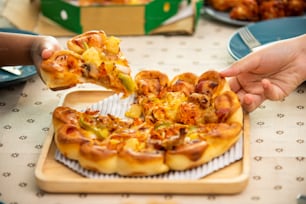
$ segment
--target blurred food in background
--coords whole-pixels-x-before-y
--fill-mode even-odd
[[[247,21],[258,21],[271,19],[290,16],[300,16],[305,14],[306,10],[306,0],[207,0],[207,4],[217,11],[224,11],[229,12],[229,17],[236,20]]]

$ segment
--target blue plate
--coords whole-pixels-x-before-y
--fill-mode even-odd
[[[22,74],[18,76],[12,74],[2,70],[0,70],[0,87],[3,87],[26,81],[28,79],[37,74],[35,66],[23,66],[23,67],[19,69],[22,69]],[[17,29],[13,28],[0,28],[0,32],[5,32],[16,33],[27,34],[36,35],[36,34],[31,32]]]
[[[270,43],[276,41],[298,36],[306,33],[306,16],[299,17],[290,17],[268,20],[256,23],[250,24],[246,26],[262,44]],[[250,53],[250,49],[246,46],[240,37],[237,30],[231,37],[228,44],[228,50],[231,56],[236,60],[240,59]]]

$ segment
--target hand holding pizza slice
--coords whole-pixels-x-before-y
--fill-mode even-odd
[[[89,31],[76,36],[67,41],[68,50],[64,50],[56,51],[49,59],[42,61],[40,73],[47,86],[53,90],[67,89],[81,83],[94,83],[113,90],[117,92],[123,92],[125,97],[135,91],[135,85],[130,75],[131,71],[127,61],[123,55],[119,47],[120,41],[118,38],[112,36],[108,37],[104,31]]]

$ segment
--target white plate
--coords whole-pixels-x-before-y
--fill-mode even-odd
[[[253,23],[246,26],[261,43],[265,44],[298,36],[306,33],[306,16],[301,16],[299,17],[289,17],[263,21],[257,23]],[[233,58],[237,60],[245,56],[251,52],[250,50],[244,43],[241,39],[237,30],[230,38],[228,45],[228,50],[230,54]]]

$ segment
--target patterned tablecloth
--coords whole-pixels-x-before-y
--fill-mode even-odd
[[[117,204],[160,204],[219,203],[282,204],[296,203],[296,198],[298,194],[306,192],[306,85],[302,85],[283,101],[279,102],[266,102],[250,115],[251,171],[248,185],[242,193],[234,195],[184,195],[162,194],[149,195],[141,194],[89,194],[85,193],[65,194],[48,193],[39,189],[36,184],[34,174],[35,166],[50,125],[52,111],[58,104],[61,97],[66,91],[54,92],[46,88],[38,76],[34,76],[25,83],[0,88],[0,201],[9,204],[43,203],[48,204],[81,203],[92,204],[98,203]],[[154,36],[132,37],[121,37],[122,41],[121,46],[124,53],[129,60],[134,74],[143,69],[157,69],[168,73],[170,77],[181,72],[190,71],[199,74],[209,69],[222,70],[234,61],[228,53],[227,48],[228,39],[236,31],[237,27],[213,21],[202,15],[197,30],[193,36]],[[75,88],[80,89],[88,88],[86,84]],[[59,38],[59,42],[65,43],[66,38]]]

